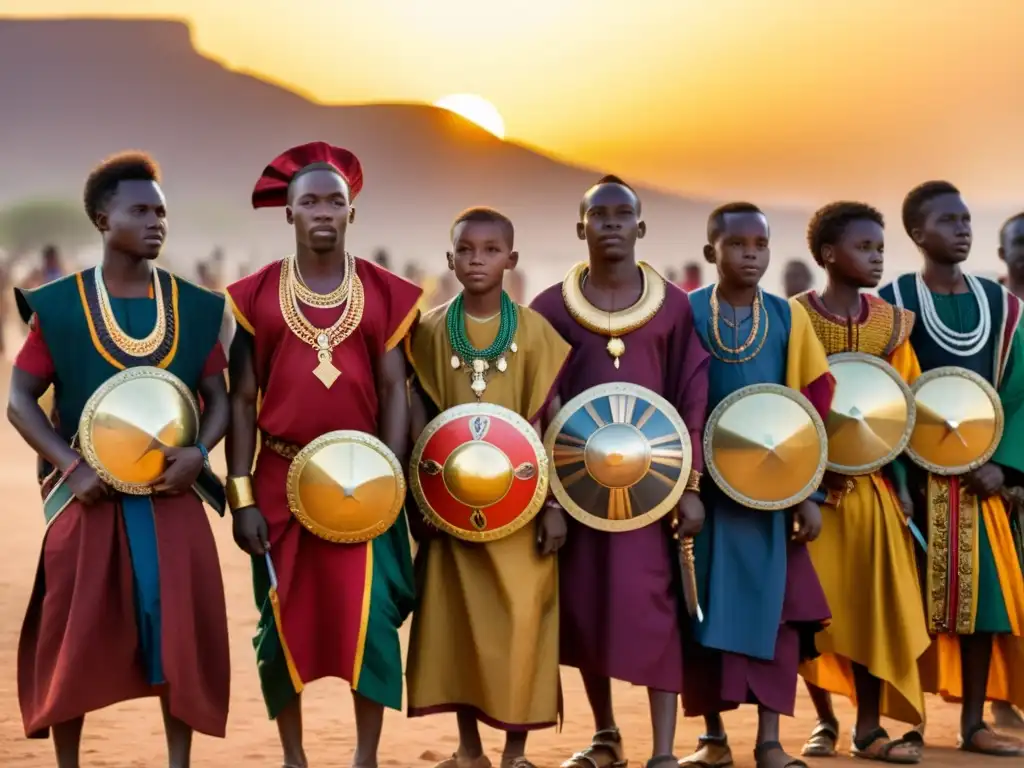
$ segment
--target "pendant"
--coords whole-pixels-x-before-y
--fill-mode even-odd
[[[518,350],[517,344],[513,341],[510,345],[509,349],[512,353],[516,353]]]
[[[451,367],[455,370],[457,370],[461,367],[461,363],[460,359],[456,354],[451,357],[450,363]]]
[[[487,385],[483,373],[474,371],[470,385],[472,390],[477,398],[480,399],[486,389]]]
[[[313,373],[327,389],[331,388],[333,384],[341,374],[341,371],[333,365],[332,358],[332,351],[328,345],[329,341],[327,334],[321,332],[317,338],[317,349],[318,365],[313,369]]]
[[[620,366],[620,362],[619,358],[625,353],[625,345],[621,338],[613,336],[609,338],[606,347],[607,351],[613,359],[613,365],[617,370]]]
[[[504,373],[507,369],[507,362],[504,356],[498,358],[496,362],[496,367],[499,372]]]

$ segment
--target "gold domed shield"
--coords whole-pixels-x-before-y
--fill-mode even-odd
[[[767,511],[787,509],[808,498],[820,485],[826,468],[828,443],[824,422],[808,399],[799,392],[779,384],[762,383],[747,386],[730,394],[715,407],[707,420],[704,436],[704,457],[707,470],[723,493],[744,506]]]
[[[119,492],[132,495],[150,495],[152,484],[165,472],[166,458],[162,448],[194,445],[197,439],[200,415],[198,404],[192,392],[179,378],[161,368],[143,366],[123,370],[103,383],[86,402],[79,421],[78,440],[83,458],[102,480]]]
[[[858,352],[843,352],[828,357],[830,370],[836,381],[835,395],[825,424],[828,437],[828,470],[845,475],[862,475],[871,473],[888,464],[903,452],[910,439],[915,421],[915,405],[913,393],[894,368],[879,357]]]
[[[625,383],[609,383],[588,389],[571,400],[560,410],[545,434],[545,448],[552,462],[550,477],[552,491],[558,501],[571,516],[588,527],[614,532],[638,529],[654,523],[675,507],[685,490],[692,463],[692,448],[687,428],[677,411],[668,401],[648,389]]]
[[[472,403],[445,410],[428,424],[412,450],[410,486],[421,511],[430,523],[458,539],[475,542],[492,541],[506,537],[528,524],[542,508],[548,489],[548,461],[542,441],[528,421],[509,409],[492,404]]]
[[[991,384],[975,372],[962,368],[950,366],[933,369],[921,375],[911,387],[916,401],[916,423],[906,451],[908,456],[922,468],[939,475],[958,475],[973,471],[987,462],[996,451],[1004,430],[1004,413],[998,394]]]
[[[307,530],[321,538],[336,543],[357,543],[369,541],[386,532],[396,522],[405,500],[406,484],[402,468],[397,458],[383,442],[374,436],[360,431],[342,430],[324,434],[305,446],[291,462],[286,481],[288,504],[292,513]]]

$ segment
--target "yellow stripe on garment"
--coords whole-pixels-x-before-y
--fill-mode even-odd
[[[359,684],[363,662],[370,614],[373,576],[373,541],[365,543],[366,551],[366,561],[360,626],[358,635],[351,684],[352,691],[357,691]]]
[[[280,602],[276,589],[270,587],[268,595],[271,603],[276,628],[284,655],[291,680],[296,693],[302,693],[304,686],[285,638],[282,622]]]
[[[177,281],[173,275],[169,275],[171,286],[171,294],[173,325],[173,331],[172,344],[170,350],[165,358],[158,363],[158,367],[165,369],[172,363],[176,355],[178,349],[179,335],[179,294]],[[158,274],[154,279],[159,279]]]
[[[398,326],[385,345],[385,351],[389,352],[401,343],[408,333],[413,323],[419,314],[419,306],[417,305],[412,307],[407,315]]]
[[[230,294],[229,290],[225,290],[225,296],[230,307],[233,315],[237,323],[247,331],[250,335],[255,335],[255,331],[253,326],[250,322],[240,310]]]
[[[83,310],[85,315],[90,336],[95,349],[109,364],[118,370],[124,370],[124,366],[111,356],[102,345],[100,341],[94,324],[85,290],[82,272],[76,273],[76,281]]]
[[[994,497],[982,502],[982,512],[991,547],[1008,617],[1013,635],[1020,636],[1024,633],[1024,578],[1021,573],[1009,521],[1007,510],[1002,499]]]

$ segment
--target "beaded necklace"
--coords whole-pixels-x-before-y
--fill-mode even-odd
[[[469,340],[466,328],[463,293],[458,294],[452,301],[446,313],[446,324],[449,342],[453,352],[451,367],[456,370],[463,369],[469,370],[471,374],[471,389],[479,400],[487,388],[486,375],[492,361],[501,374],[507,369],[506,353],[518,351],[514,340],[518,325],[518,308],[505,291],[502,291],[499,328],[493,343],[482,350],[475,348]]]
[[[983,286],[975,276],[968,274],[963,275],[967,285],[977,304],[980,316],[978,325],[971,331],[964,332],[954,331],[942,321],[936,308],[933,295],[922,277],[919,273],[916,277],[916,289],[924,327],[936,344],[949,353],[961,357],[971,357],[983,349],[988,342],[992,328],[990,305]]]

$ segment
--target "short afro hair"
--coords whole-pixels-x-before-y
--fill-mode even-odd
[[[454,231],[459,224],[469,222],[481,222],[498,224],[502,230],[510,251],[514,246],[514,227],[510,218],[496,209],[482,206],[475,206],[467,209],[458,214],[451,225],[450,238],[454,240]]]
[[[840,201],[828,204],[817,211],[812,217],[808,225],[807,236],[808,247],[814,260],[819,266],[823,266],[822,248],[826,245],[835,245],[843,235],[848,225],[855,221],[871,221],[884,228],[884,217],[878,210],[871,206],[860,202]]]
[[[707,226],[707,239],[708,245],[713,245],[721,235],[725,227],[725,217],[729,214],[746,213],[757,214],[765,216],[764,212],[757,206],[751,203],[742,201],[728,203],[715,208],[708,217]]]
[[[1017,222],[1020,221],[1024,221],[1024,212],[1020,212],[1012,216],[1003,223],[999,231],[999,244],[1002,245],[1006,236],[1007,230]]]
[[[617,185],[626,189],[631,192],[636,200],[636,212],[639,217],[641,214],[642,204],[638,193],[634,188],[618,176],[609,174],[602,177],[585,192],[584,196],[597,187],[607,185]],[[580,220],[584,218],[586,211],[586,202],[581,199],[579,211]]]
[[[913,189],[906,195],[902,207],[902,223],[907,234],[911,235],[913,229],[917,228],[921,225],[924,209],[929,202],[938,197],[951,194],[960,195],[960,190],[948,181],[926,181]]]
[[[147,181],[159,183],[161,178],[159,166],[151,156],[143,152],[132,151],[116,154],[106,159],[94,168],[86,180],[83,196],[85,211],[90,221],[95,225],[98,215],[116,194],[119,184],[124,181]]]

